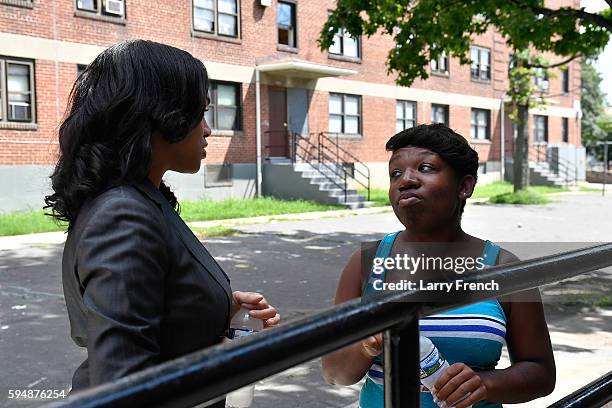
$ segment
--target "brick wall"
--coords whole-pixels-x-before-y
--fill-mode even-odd
[[[153,3],[142,0],[126,0],[126,20],[110,22],[75,15],[75,2],[35,0],[31,9],[0,3],[0,32],[10,33],[101,46],[107,46],[127,38],[145,38],[170,44],[186,50],[203,60],[253,67],[265,61],[293,58],[358,71],[346,80],[394,85],[395,75],[388,75],[385,63],[388,50],[393,44],[390,37],[378,35],[362,40],[360,61],[352,62],[339,60],[319,51],[316,41],[327,13],[336,3],[332,0],[310,0],[297,3],[298,53],[276,50],[276,2],[270,7],[260,7],[257,1],[243,0],[240,6],[240,39],[222,39],[192,34],[191,0],[171,0]],[[52,164],[56,158],[57,146],[57,129],[64,113],[69,92],[76,77],[76,64],[35,59],[35,70],[37,123],[35,130],[20,130],[0,129],[0,164]],[[416,80],[412,88],[499,99],[507,85],[507,66],[510,53],[499,34],[490,31],[474,39],[474,44],[490,48],[493,68],[491,81],[486,84],[470,80],[470,66],[460,66],[457,59],[450,59],[449,76],[432,75],[428,80]],[[395,131],[395,99],[369,96],[362,97],[362,137],[358,139],[343,139],[342,143],[365,162],[387,161],[384,143]],[[244,131],[234,136],[214,136],[209,139],[208,163],[251,163],[255,161],[255,84],[244,83],[242,87]],[[572,108],[575,100],[579,100],[580,72],[579,61],[570,63],[570,93],[562,96],[560,77],[552,80],[549,95],[556,107]],[[328,93],[310,90],[309,128],[311,132],[328,130]],[[482,161],[499,160],[501,119],[498,111],[491,111],[492,136],[490,143],[474,143]],[[468,138],[470,133],[470,107],[450,106],[450,126]],[[549,121],[549,142],[560,142],[561,117],[550,116]],[[261,97],[262,132],[268,129],[268,103],[267,86],[263,85]],[[419,102],[417,108],[418,123],[428,123],[431,119],[431,103]],[[569,118],[569,142],[580,144],[580,126],[576,118]],[[511,155],[511,126],[506,124],[506,154]],[[579,4],[579,0],[556,0],[554,4]]]

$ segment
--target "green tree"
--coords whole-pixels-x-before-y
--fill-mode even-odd
[[[516,59],[514,67],[510,72],[511,85],[508,93],[512,100],[512,114],[518,130],[517,143],[514,156],[514,191],[528,187],[528,167],[527,118],[529,106],[538,101],[532,85],[533,69],[537,67],[547,68],[552,67],[540,57],[534,56],[531,51],[540,53],[549,52],[559,56],[568,57],[560,65],[580,56],[592,56],[606,45],[612,28],[612,13],[610,7],[598,14],[586,12],[583,8],[562,7],[555,9],[546,7],[543,0],[382,0],[375,1],[360,0],[337,0],[337,7],[330,15],[322,30],[319,42],[322,49],[328,49],[333,43],[334,34],[342,27],[355,36],[370,36],[380,33],[392,36],[397,45],[388,52],[387,65],[389,73],[397,75],[398,85],[409,86],[417,78],[425,79],[429,76],[426,67],[444,51],[451,57],[457,57],[462,64],[470,64],[469,52],[473,37],[485,32],[493,26],[504,38]],[[612,7],[612,0],[605,1]]]
[[[590,60],[585,59],[581,63],[581,105],[582,113],[581,124],[583,145],[591,145],[602,140],[607,139],[607,134],[599,124],[605,111],[605,105],[604,101],[605,95],[601,88],[602,79],[600,75],[593,66]]]

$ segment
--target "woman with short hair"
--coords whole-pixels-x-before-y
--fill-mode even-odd
[[[429,255],[457,260],[470,258],[481,262],[483,267],[518,261],[515,256],[492,243],[467,234],[461,227],[461,217],[467,200],[472,194],[477,180],[478,156],[463,137],[442,124],[416,126],[398,133],[387,142],[386,149],[392,153],[389,162],[389,199],[395,214],[406,229],[388,235],[373,245],[365,245],[351,256],[340,277],[335,298],[336,304],[355,298],[365,297],[371,292],[375,282],[397,280],[390,270],[384,275],[373,268],[374,251],[384,259],[405,255],[424,259]],[[421,388],[421,407],[492,408],[501,407],[501,403],[520,403],[552,393],[555,382],[555,364],[539,292],[535,289],[493,300],[462,306],[440,314],[421,318],[419,322],[421,335],[428,337],[451,365],[437,380],[432,391]],[[383,367],[381,335],[376,335],[323,357],[323,375],[330,384],[351,385],[366,377],[360,396],[360,408],[383,408]],[[414,280],[445,281],[454,274],[445,273],[437,266],[407,275]],[[505,343],[508,347],[512,365],[504,370],[495,369]],[[478,273],[478,267],[464,273]]]

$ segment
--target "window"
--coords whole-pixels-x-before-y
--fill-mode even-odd
[[[331,93],[329,101],[329,132],[333,133],[350,134],[361,134],[361,97],[354,95],[337,94]]]
[[[277,8],[278,44],[285,45],[289,47],[295,48],[297,47],[296,34],[296,4],[279,1]]]
[[[125,4],[124,0],[77,0],[77,10],[79,10],[94,13],[98,15],[111,16],[125,18]]]
[[[342,55],[347,57],[356,58],[360,58],[360,49],[359,38],[352,37],[346,30],[342,28],[336,33],[334,37],[334,41],[332,45],[329,49],[329,54]]]
[[[564,94],[568,94],[569,92],[569,67],[562,70],[562,91]]]
[[[396,133],[401,131],[416,126],[416,102],[408,101],[404,101],[398,100],[396,103]]]
[[[562,141],[566,143],[568,143],[569,139],[569,123],[568,118],[564,118],[566,117],[562,118]]]
[[[87,67],[87,65],[81,64],[77,64],[77,77],[78,77],[84,72]]]
[[[229,163],[225,163],[223,164],[207,164],[205,167],[205,187],[212,187],[231,186],[233,183],[233,166]]]
[[[539,67],[538,66],[535,70],[534,81],[535,85],[540,92],[547,92],[549,88],[549,80],[546,72],[543,68]]]
[[[193,24],[194,30],[201,31],[224,36],[234,37],[238,37],[238,11],[239,9],[238,0],[193,0]]]
[[[442,51],[437,58],[431,60],[430,63],[431,72],[441,74],[447,75],[449,73],[448,58],[446,52]]]
[[[471,78],[477,80],[490,81],[490,50],[487,48],[473,46],[471,49]]]
[[[222,130],[242,130],[241,111],[241,88],[239,84],[212,81],[210,88],[210,102],[208,106],[208,110],[205,114],[205,118],[207,123],[211,129]]]
[[[442,105],[432,104],[432,122],[435,123],[440,123],[444,124],[448,126],[448,105]]]
[[[472,109],[471,114],[471,122],[470,135],[472,139],[481,140],[490,140],[490,111],[481,109]]]
[[[35,121],[34,80],[34,66],[33,62],[20,61],[0,58],[0,122],[27,122],[32,123]]]
[[[534,138],[535,142],[548,142],[548,117],[540,115],[534,115]]]

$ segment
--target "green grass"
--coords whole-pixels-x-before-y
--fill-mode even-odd
[[[326,205],[308,201],[298,200],[282,200],[271,198],[259,198],[257,199],[228,199],[220,201],[205,200],[181,202],[181,217],[186,221],[202,221],[251,217],[267,215],[275,215],[319,211],[325,211],[342,209],[345,207],[333,205]],[[56,224],[51,217],[45,216],[42,210],[5,213],[0,213],[0,236],[5,236],[66,230],[66,226]],[[203,232],[207,234],[228,235],[227,231],[213,230]]]
[[[546,204],[550,202],[550,199],[546,197],[543,193],[539,192],[534,189],[527,189],[515,193],[513,192],[496,195],[489,199],[489,203],[500,204],[522,204],[527,205]]]
[[[382,206],[386,206],[390,205],[388,197],[388,190],[382,189],[370,188],[370,200],[368,200],[373,202],[372,206],[375,207]],[[362,189],[358,191],[358,194],[362,195],[367,198],[367,190]]]
[[[499,182],[499,181],[484,185],[477,185],[471,198],[490,198],[496,196],[513,192],[513,185],[508,182]],[[390,205],[388,197],[388,190],[382,189],[376,189],[372,188],[370,192],[370,201],[374,202],[373,206],[386,206]],[[533,186],[529,189],[536,193],[545,194],[570,191],[568,189],[559,187],[539,186]],[[361,189],[358,193],[365,196],[367,193],[365,189]],[[585,190],[580,191],[592,191],[590,188],[584,187]]]
[[[36,211],[24,211],[8,213],[0,213],[0,235],[4,236],[57,231],[62,231],[66,230],[66,226],[56,224],[52,218],[48,216],[45,216],[42,210]]]
[[[497,181],[486,185],[477,185],[471,198],[488,198],[513,192],[513,183]],[[531,186],[530,189],[534,192],[544,194],[563,192],[570,191],[566,188],[546,186]]]
[[[208,238],[224,236],[231,236],[236,235],[240,232],[238,230],[221,226],[216,226],[214,227],[195,227],[191,228],[195,235],[196,235],[200,238]]]
[[[267,197],[262,198],[250,199],[228,199],[220,201],[205,200],[191,201],[183,201],[180,203],[181,211],[181,217],[186,221],[201,221],[216,220],[234,218],[243,218],[260,216],[320,211],[338,210],[345,207],[340,206],[320,204],[315,202],[300,200],[283,200]]]
[[[580,186],[579,189],[579,191],[584,192],[601,192],[601,188],[597,188],[584,186]]]

